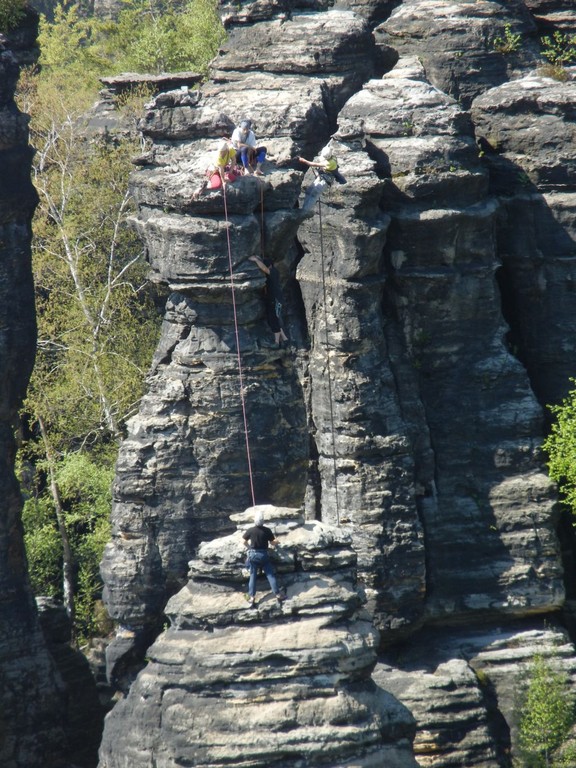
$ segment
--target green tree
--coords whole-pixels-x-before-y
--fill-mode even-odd
[[[558,670],[551,659],[536,655],[529,669],[527,683],[521,695],[519,731],[519,744],[523,768],[554,768],[562,763],[555,759],[555,754],[567,738],[574,721],[574,695],[571,691],[567,675]]]
[[[557,406],[550,406],[550,410],[554,414],[555,418],[548,436],[544,443],[544,447],[549,459],[548,463],[550,475],[558,484],[561,492],[573,513],[576,513],[576,389],[572,389],[562,403]]]
[[[21,97],[31,115],[31,139],[37,149],[33,171],[40,200],[34,220],[33,262],[39,330],[37,356],[23,415],[34,437],[22,447],[22,485],[26,496],[25,527],[33,583],[62,598],[79,634],[90,632],[89,617],[100,586],[97,567],[107,534],[112,468],[126,419],[136,410],[158,332],[159,319],[145,276],[142,244],[126,222],[134,209],[128,192],[129,158],[140,148],[135,142],[88,138],[83,117],[90,89],[72,91],[60,87],[58,77],[28,73],[23,82]],[[70,482],[72,467],[84,466],[87,477],[104,476],[108,485],[81,485],[81,472],[75,472],[76,484]],[[53,542],[56,535],[60,544],[56,554],[42,540]]]
[[[225,32],[218,13],[218,4],[213,0],[189,0],[184,4],[175,0],[124,0],[124,5],[116,20],[106,21],[100,25],[96,45],[108,59],[111,68],[115,71],[132,71],[155,73],[189,70],[205,73],[209,62],[216,54],[219,46],[225,38]]]
[[[54,20],[50,21],[42,14],[40,19],[39,42],[41,54],[40,60],[41,72],[39,76],[39,86],[44,89],[57,87],[61,91],[63,100],[69,99],[74,106],[78,100],[77,88],[82,94],[89,90],[94,97],[99,86],[98,79],[104,72],[108,64],[107,60],[102,56],[94,42],[97,35],[98,22],[82,13],[78,5],[59,4],[54,7]]]
[[[97,568],[106,539],[113,465],[126,420],[136,410],[158,332],[159,319],[146,278],[141,243],[126,223],[134,208],[128,190],[131,157],[142,150],[137,140],[110,137],[98,139],[86,131],[86,115],[96,96],[99,77],[127,70],[145,72],[188,70],[204,72],[225,35],[217,10],[217,0],[127,0],[114,22],[92,19],[75,4],[56,5],[53,22],[42,16],[40,31],[41,66],[22,75],[19,97],[21,109],[31,115],[31,139],[36,149],[34,180],[41,199],[35,216],[33,261],[39,332],[37,358],[23,415],[23,424],[28,426],[20,455],[22,485],[26,498],[24,520],[34,588],[62,598],[79,634],[91,633],[94,608],[101,587]],[[90,489],[81,482],[82,474],[93,479]]]
[[[26,0],[0,0],[0,33],[4,33],[8,32],[18,25],[23,19],[25,15],[26,4]]]
[[[28,482],[23,514],[26,547],[33,589],[36,594],[47,595],[68,601],[62,574],[67,559],[72,570],[68,577],[73,591],[75,634],[78,639],[86,638],[98,631],[96,605],[99,600],[101,591],[99,564],[104,546],[109,537],[109,519],[113,470],[113,461],[105,461],[101,455],[93,457],[86,452],[76,452],[57,458],[53,480],[59,493],[59,513],[55,517],[53,497],[46,492],[46,476],[51,474],[47,459],[39,458],[35,464],[32,479]],[[64,525],[66,544],[69,550],[66,554],[62,545],[62,526]]]

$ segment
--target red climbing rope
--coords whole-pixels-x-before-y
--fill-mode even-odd
[[[235,330],[239,377],[240,393],[243,416],[245,439],[250,487],[253,507],[256,505],[252,467],[248,429],[248,425],[246,409],[245,394],[239,336],[238,323],[235,294],[230,233],[230,226],[228,217],[226,191],[226,187],[223,183],[222,191],[223,195],[226,230],[231,291]]]

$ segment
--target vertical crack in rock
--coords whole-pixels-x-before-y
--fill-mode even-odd
[[[382,311],[383,277],[382,260],[390,218],[378,209],[383,186],[367,153],[334,143],[340,166],[349,183],[341,190],[333,185],[321,204],[320,214],[301,226],[298,236],[305,252],[296,273],[301,287],[312,340],[310,352],[311,406],[319,455],[322,520],[351,526],[362,572],[378,624],[395,634],[419,621],[422,616],[425,580],[423,536],[416,505],[416,475],[409,429],[403,417],[384,332],[385,320]],[[341,114],[350,116],[348,105]]]
[[[508,296],[514,302],[509,314],[514,334],[515,352],[527,367],[534,390],[543,404],[558,402],[566,395],[569,380],[574,374],[576,359],[574,336],[576,257],[574,220],[576,167],[574,103],[576,85],[573,81],[561,82],[545,77],[531,74],[486,92],[474,101],[471,110],[477,134],[487,141],[486,163],[490,170],[494,194],[501,200],[503,212],[498,244]]]
[[[448,0],[405,0],[375,31],[376,44],[383,49],[393,48],[401,57],[418,56],[425,70],[428,80],[436,87],[457,99],[467,108],[475,96],[516,76],[525,68],[536,65],[540,58],[535,22],[522,1],[503,4],[494,0],[477,0],[473,3]],[[521,41],[516,50],[508,52],[500,50],[497,41],[505,39],[506,24],[512,34],[520,35]]]
[[[542,415],[523,368],[504,346],[507,330],[501,314],[500,297],[495,280],[497,200],[488,194],[488,177],[480,161],[468,117],[454,101],[427,83],[421,66],[413,60],[403,61],[380,81],[371,81],[341,112],[341,132],[352,136],[355,124],[361,126],[381,173],[388,179],[383,199],[391,219],[385,247],[391,285],[387,295],[394,304],[408,352],[416,372],[434,457],[433,477],[428,476],[429,493],[421,502],[427,554],[428,616],[434,620],[470,611],[519,613],[550,611],[561,605],[564,596],[558,544],[554,531],[556,502],[553,487],[542,469],[537,436],[542,433]]]
[[[292,12],[272,2],[226,6],[231,34],[202,90],[164,92],[147,106],[141,129],[154,144],[131,181],[139,209],[135,224],[145,242],[153,278],[172,291],[148,389],[120,453],[110,542],[103,564],[107,604],[120,629],[109,655],[110,668],[138,655],[166,609],[173,623],[148,654],[151,660],[108,720],[101,768],[115,767],[114,740],[136,768],[160,750],[167,765],[235,759],[222,734],[228,728],[237,738],[239,759],[269,766],[271,743],[286,765],[315,764],[316,734],[309,732],[303,754],[292,751],[310,721],[301,718],[300,696],[316,696],[316,679],[291,687],[295,668],[310,671],[305,632],[292,631],[298,651],[282,645],[288,614],[263,602],[256,627],[248,609],[237,606],[239,533],[232,533],[229,513],[250,503],[227,261],[230,242],[258,503],[304,507],[307,531],[336,528],[357,552],[360,583],[384,649],[412,634],[410,648],[437,632],[450,639],[464,622],[507,622],[511,635],[562,607],[564,596],[556,493],[544,470],[541,447],[542,402],[558,391],[574,359],[569,320],[552,306],[572,307],[572,83],[518,74],[535,62],[536,23],[524,3],[411,1],[387,4],[374,41],[365,22],[348,10]],[[492,639],[455,641],[425,669],[391,653],[378,680],[418,713],[417,752],[432,765],[500,765],[515,737],[503,685],[496,674],[485,692],[476,660]],[[193,196],[221,136],[247,115],[269,154],[265,178],[243,177],[220,191]],[[291,598],[291,621],[311,623],[312,636],[341,628],[344,615],[329,580],[319,589],[300,577],[305,565],[295,558],[285,570]],[[284,282],[291,349],[275,349],[264,321],[261,275],[249,259],[260,252],[276,261]],[[311,157],[330,140],[348,184],[331,188],[312,217],[298,206],[313,173],[299,171],[295,156]],[[232,716],[238,701],[247,707],[254,724],[276,711],[284,727],[247,742]],[[493,46],[508,22],[527,39],[518,55],[507,56]],[[299,613],[300,590],[313,597],[318,614]],[[246,667],[248,650],[266,667],[258,681]],[[384,753],[387,767],[413,765],[404,753]],[[366,720],[356,721],[344,702],[345,715],[372,745]],[[327,758],[328,765],[346,765],[350,745],[341,740],[342,755]],[[151,727],[130,732],[125,723],[147,721]],[[279,680],[285,682],[287,698],[278,706]],[[381,66],[392,68],[382,79],[370,79]],[[226,563],[218,553],[223,546],[233,548]],[[217,641],[224,643],[223,655],[211,655]],[[416,679],[427,693],[408,691]],[[367,683],[368,661],[358,667]],[[344,685],[347,700],[354,675]],[[187,587],[186,566],[194,556]]]

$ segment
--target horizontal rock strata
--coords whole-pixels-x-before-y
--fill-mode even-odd
[[[417,734],[413,745],[419,766],[453,765],[486,768],[509,765],[510,756],[517,748],[520,694],[529,677],[531,664],[536,656],[542,657],[570,683],[576,677],[576,664],[573,645],[560,627],[517,624],[504,629],[495,627],[471,628],[448,633],[444,630],[424,632],[410,650],[384,658],[375,669],[374,678],[410,709],[417,721]]]
[[[303,216],[296,206],[303,174],[288,166],[298,152],[309,153],[328,137],[337,110],[370,69],[373,48],[366,24],[348,11],[334,11],[324,15],[299,17],[281,66],[278,61],[266,74],[253,73],[249,60],[241,76],[234,68],[241,65],[234,45],[222,50],[213,82],[200,92],[162,94],[150,104],[142,124],[144,134],[157,140],[147,160],[133,176],[133,190],[141,211],[135,223],[145,243],[154,278],[172,290],[148,390],[121,450],[118,465],[113,516],[113,538],[104,557],[105,598],[111,614],[123,628],[122,657],[125,653],[125,637],[146,632],[157,623],[167,596],[184,583],[187,562],[200,539],[224,533],[229,525],[226,515],[253,491],[256,502],[300,503],[308,480],[309,439],[303,378],[291,352],[273,348],[272,336],[265,323],[262,295],[264,276],[248,258],[262,252],[275,260],[284,283],[286,327],[296,343],[302,343],[306,332],[300,318],[292,319],[301,299],[293,278],[297,254],[293,240]],[[224,128],[229,132],[243,112],[251,94],[258,92],[250,113],[270,154],[270,178],[245,177],[228,186],[226,198],[218,191],[193,197]],[[286,41],[286,34],[274,20],[266,28],[272,46]],[[244,412],[252,438],[249,442],[251,466],[247,462],[244,428]],[[303,53],[312,57],[306,76],[296,64]],[[342,41],[335,51],[327,52],[326,41],[336,33]],[[240,396],[238,350],[242,367],[244,404]],[[279,92],[280,73],[287,74],[281,85],[289,91]],[[238,46],[242,30],[235,31]]]
[[[280,542],[275,554],[280,583],[288,598],[280,605],[259,581],[256,608],[250,608],[243,595],[246,586],[241,567],[246,555],[241,533],[252,524],[253,508],[234,516],[239,528],[235,533],[199,546],[197,558],[190,563],[190,581],[166,606],[171,625],[148,651],[148,663],[134,683],[127,698],[120,702],[107,722],[100,757],[100,768],[196,765],[200,766],[281,767],[313,766],[417,768],[411,753],[412,721],[408,713],[394,698],[371,681],[370,674],[376,660],[377,636],[354,583],[356,558],[350,546],[350,538],[337,528],[318,522],[305,523],[298,510],[266,507],[266,519]]]

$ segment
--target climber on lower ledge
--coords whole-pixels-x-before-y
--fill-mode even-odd
[[[298,160],[306,165],[315,169],[316,178],[312,185],[308,188],[302,207],[302,211],[308,211],[312,208],[326,188],[330,186],[336,181],[340,184],[347,183],[345,177],[338,171],[338,163],[329,145],[322,149],[320,153],[321,162],[315,162],[309,161],[302,157],[298,157]]]
[[[259,510],[254,517],[254,525],[243,534],[244,543],[248,550],[248,561],[250,574],[249,579],[248,593],[246,597],[251,607],[256,607],[256,580],[259,570],[263,570],[271,589],[280,604],[286,599],[278,587],[274,568],[268,557],[268,549],[269,545],[273,548],[279,543],[271,529],[264,525],[264,516]]]

